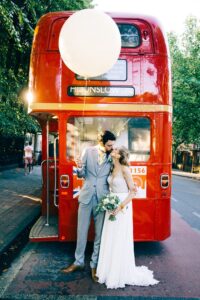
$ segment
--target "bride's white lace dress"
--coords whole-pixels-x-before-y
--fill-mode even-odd
[[[116,216],[116,220],[112,221],[108,220],[109,214],[106,212],[102,234],[100,250],[96,276],[97,275],[99,279],[99,283],[105,283],[107,287],[113,289],[126,287],[124,285],[148,286],[157,284],[159,281],[153,278],[153,271],[149,270],[146,266],[137,266],[136,268],[134,252],[133,233],[132,210],[132,204],[130,201],[123,210],[123,212],[119,212]],[[111,192],[116,193],[122,202],[128,194],[128,190],[126,182],[122,174],[118,174],[116,177],[109,176],[108,180],[110,185]]]

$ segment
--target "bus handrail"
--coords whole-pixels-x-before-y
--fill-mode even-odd
[[[43,168],[42,167],[45,162],[47,162],[47,158],[45,161],[44,159],[41,163],[41,168],[42,182],[42,186],[44,182],[43,179]],[[55,161],[51,159],[48,159],[48,163],[49,161],[50,163]]]
[[[56,197],[57,185],[57,174],[56,170],[57,166],[56,153],[56,142],[59,138],[60,137],[56,137],[54,140],[54,205],[55,207],[59,207],[59,206],[56,201]]]

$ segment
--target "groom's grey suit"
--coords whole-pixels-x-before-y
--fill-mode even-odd
[[[75,254],[75,260],[74,264],[84,266],[85,249],[87,241],[88,231],[90,223],[91,217],[93,215],[95,226],[95,234],[93,254],[92,255],[90,264],[91,268],[96,268],[99,252],[101,236],[104,218],[104,213],[96,214],[96,206],[100,198],[104,195],[108,193],[109,189],[108,185],[107,178],[110,172],[111,164],[108,158],[100,165],[98,163],[98,146],[87,148],[82,160],[83,165],[81,169],[78,169],[77,174],[79,178],[83,177],[85,181],[80,193],[79,200],[78,218],[77,239],[77,244]]]

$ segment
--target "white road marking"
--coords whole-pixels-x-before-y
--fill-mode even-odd
[[[192,212],[192,214],[198,217],[199,218],[200,218],[200,214],[199,214],[196,212]]]
[[[172,197],[171,198],[174,202],[178,202],[178,200],[176,198]]]

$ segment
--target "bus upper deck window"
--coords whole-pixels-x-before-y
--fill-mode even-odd
[[[135,48],[139,46],[140,46],[140,36],[139,31],[137,27],[131,24],[117,24],[120,32],[121,37],[122,47],[131,48]]]

